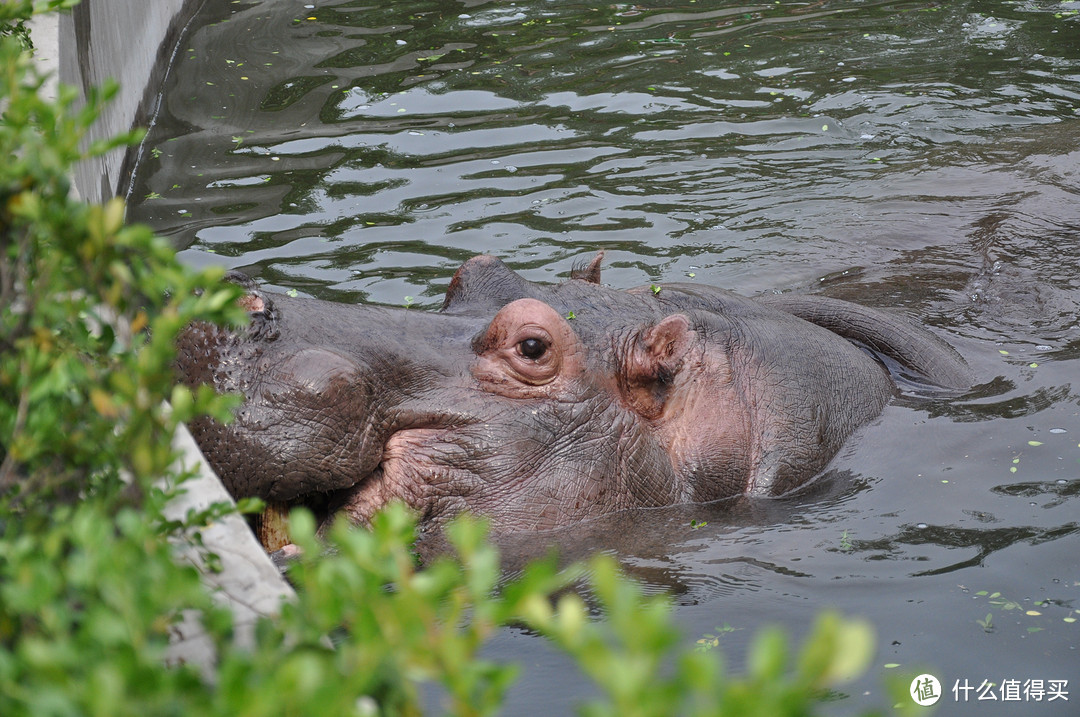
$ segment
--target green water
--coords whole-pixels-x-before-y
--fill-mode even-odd
[[[436,308],[457,265],[476,253],[495,253],[530,280],[557,281],[600,248],[607,252],[603,282],[620,287],[675,280],[715,284],[750,295],[766,291],[813,292],[907,311],[936,329],[968,358],[983,385],[967,397],[929,404],[900,400],[848,445],[814,493],[763,504],[683,508],[612,519],[551,540],[612,550],[652,588],[673,593],[688,644],[726,623],[720,647],[738,665],[754,628],[776,622],[802,635],[818,608],[831,606],[872,619],[879,634],[875,668],[829,708],[842,715],[885,703],[882,676],[930,669],[947,690],[936,714],[1074,715],[1080,692],[1080,327],[1080,2],[660,2],[647,5],[563,2],[243,2],[209,0],[177,52],[132,184],[131,215],[172,238],[189,264],[241,268],[270,288],[335,300]],[[507,631],[489,653],[525,664],[507,714],[566,714],[590,689],[566,662],[531,635]],[[954,682],[1069,679],[1070,702],[954,701]],[[991,612],[992,630],[976,623]]]

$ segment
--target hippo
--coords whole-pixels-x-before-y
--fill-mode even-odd
[[[778,294],[751,298],[697,283],[672,283],[622,290],[600,284],[602,252],[560,284],[529,282],[492,256],[473,257],[455,272],[440,312],[331,302],[266,293],[240,275],[251,323],[241,330],[198,323],[187,328],[178,341],[177,368],[182,381],[245,396],[231,424],[199,418],[189,428],[233,496],[258,496],[275,503],[312,505],[323,517],[342,513],[361,526],[391,500],[405,501],[424,525],[440,525],[462,510],[485,516],[497,532],[550,530],[626,509],[709,502],[739,496],[782,496],[819,475],[851,434],[878,415],[904,384],[910,391],[961,392],[973,385],[971,370],[948,344],[900,315],[825,297]]]

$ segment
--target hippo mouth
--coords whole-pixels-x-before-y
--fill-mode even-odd
[[[393,498],[387,497],[393,492],[391,488],[393,480],[388,477],[384,461],[379,462],[372,472],[352,486],[336,491],[331,495],[327,508],[320,523],[320,532],[326,531],[339,515],[345,515],[351,523],[358,525],[367,525],[377,511]]]
[[[398,496],[395,488],[398,483],[392,470],[388,471],[385,462],[381,461],[368,475],[352,486],[333,492],[320,525],[320,532],[327,530],[339,516],[343,515],[354,525],[367,526],[377,511]]]
[[[418,513],[419,521],[426,522],[437,517],[447,500],[454,501],[451,492],[460,496],[462,486],[474,484],[477,476],[461,467],[462,446],[452,438],[453,430],[448,428],[412,428],[396,431],[385,443],[379,463],[365,476],[352,485],[331,492],[304,496],[289,502],[269,502],[259,521],[257,535],[267,552],[275,552],[290,543],[287,526],[288,510],[297,505],[305,505],[316,514],[319,534],[324,534],[341,514],[354,525],[367,526],[378,511],[394,500],[399,500]]]
[[[465,467],[475,456],[476,447],[468,444],[453,426],[404,428],[391,435],[384,445],[381,461],[367,478],[339,494],[338,512],[344,513],[355,525],[368,525],[375,513],[393,500],[400,500],[419,513],[422,521],[430,520],[445,507],[444,503],[453,495],[462,496],[468,486],[476,484],[477,476]]]

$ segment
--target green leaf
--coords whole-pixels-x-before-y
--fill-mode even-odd
[[[784,669],[787,661],[787,640],[783,633],[777,628],[766,628],[757,635],[751,644],[747,659],[747,667],[751,676],[756,680],[765,682],[778,680]]]

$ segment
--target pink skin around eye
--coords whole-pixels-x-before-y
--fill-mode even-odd
[[[580,374],[583,368],[583,359],[580,343],[573,331],[562,317],[544,302],[532,299],[520,299],[506,306],[494,317],[481,343],[473,373],[486,389],[506,395],[545,395],[558,388],[562,382]]]

